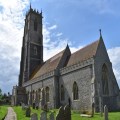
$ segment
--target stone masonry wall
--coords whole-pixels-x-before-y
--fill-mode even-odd
[[[45,80],[40,80],[39,82],[31,84],[32,85],[26,86],[26,91],[29,92],[33,91],[34,90],[35,91],[39,89],[49,87],[49,91],[50,89],[49,94],[50,98],[49,96],[49,100],[48,104],[49,108],[54,108],[54,97],[53,99],[54,93],[54,89],[53,85],[54,77],[50,77],[52,78],[43,79]]]
[[[91,92],[91,88],[92,72],[92,65],[88,65],[90,66],[87,66],[83,68],[76,70],[72,71],[74,72],[67,73],[63,75],[60,76],[59,83],[59,89],[61,85],[63,85],[65,89],[65,99],[64,101],[60,101],[61,105],[69,104],[68,103],[68,102],[69,97],[71,102],[72,108],[73,109],[75,109],[83,111],[87,111],[91,110],[91,104],[92,106],[91,100],[92,102]],[[73,83],[76,82],[78,86],[79,98],[78,100],[73,100]]]

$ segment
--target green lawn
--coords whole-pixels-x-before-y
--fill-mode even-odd
[[[103,117],[100,117],[99,113],[95,113],[94,117],[92,118],[81,117],[79,113],[76,112],[76,113],[72,111],[72,120],[104,120]],[[19,107],[13,107],[15,111],[17,114],[17,120],[29,120],[30,118],[29,117],[25,117],[25,110],[22,110],[22,108],[18,106]],[[109,120],[120,120],[120,112],[112,112],[110,113],[109,114]],[[33,113],[37,113],[38,115],[39,120],[40,118],[40,114],[42,111],[41,110],[37,110],[31,109],[32,113],[31,111],[31,115]],[[50,113],[50,112],[54,112],[55,116],[56,116],[56,115],[58,111],[59,110],[52,110],[48,112],[48,117]]]
[[[2,120],[5,116],[7,114],[7,110],[8,106],[0,106],[0,120]]]

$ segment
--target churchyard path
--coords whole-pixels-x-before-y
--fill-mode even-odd
[[[16,115],[16,114],[13,109],[12,107],[8,107],[8,112],[4,120],[17,120]]]

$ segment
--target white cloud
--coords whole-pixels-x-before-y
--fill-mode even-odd
[[[27,5],[28,5],[29,1],[30,0],[10,0],[12,1],[6,0],[0,0],[0,9],[1,7],[0,14],[0,36],[1,34],[0,41],[0,46],[1,44],[0,51],[0,69],[1,67],[0,74],[0,88],[2,88],[3,92],[11,92],[12,86],[17,84],[18,81],[19,67],[21,47],[22,41],[24,18],[23,12]]]
[[[59,32],[61,33],[57,33],[56,36],[59,37],[63,35],[63,33]]]
[[[108,53],[113,66],[113,70],[115,74],[117,80],[119,84],[120,87],[120,58],[119,60],[120,52],[120,47],[113,47],[115,48],[108,49]]]
[[[57,28],[57,25],[54,25],[48,28],[49,30],[53,30]]]

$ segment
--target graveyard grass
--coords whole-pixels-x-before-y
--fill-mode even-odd
[[[102,117],[100,117],[99,113],[95,113],[94,117],[92,118],[81,117],[79,112],[76,112],[72,111],[71,115],[72,113],[72,120],[104,120],[104,118]],[[15,111],[17,115],[17,120],[30,120],[30,118],[29,117],[25,117],[25,110],[21,110],[23,109],[19,106],[15,107],[12,108],[15,110]],[[120,120],[120,112],[109,112],[109,120]],[[38,118],[40,118],[40,112],[41,114],[42,110],[36,110],[31,108],[31,115],[33,113],[37,113],[38,114]],[[55,117],[58,112],[58,109],[53,109],[55,110],[50,110],[47,115],[49,116],[51,112],[54,112]]]
[[[5,116],[7,113],[7,106],[0,106],[0,120],[2,120]]]

